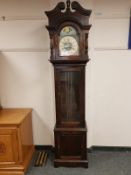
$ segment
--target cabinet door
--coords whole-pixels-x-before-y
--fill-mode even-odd
[[[0,165],[6,164],[10,165],[8,164],[16,164],[18,161],[18,144],[17,129],[13,128],[6,129],[1,127],[0,130]]]
[[[87,158],[86,155],[86,132],[72,131],[74,132],[68,131],[69,132],[65,131],[61,131],[63,132],[55,132],[55,138],[56,154],[56,159],[63,159],[67,160],[68,158],[68,160],[73,159],[80,160],[84,159],[83,160]]]
[[[55,66],[55,84],[56,104],[56,121],[57,125],[64,126],[79,126],[83,124],[84,122],[85,102],[85,88],[84,90],[85,79],[84,75],[85,67],[83,66],[61,65],[63,66]]]

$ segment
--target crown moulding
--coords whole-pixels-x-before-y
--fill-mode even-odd
[[[59,2],[53,10],[47,11],[45,12],[48,17],[49,21],[49,27],[50,25],[53,29],[54,26],[58,26],[59,27],[61,23],[65,22],[70,20],[70,22],[75,21],[81,28],[82,26],[85,27],[87,30],[87,26],[89,26],[89,18],[91,14],[92,11],[90,10],[85,9],[76,1],[70,2],[72,1],[67,0],[66,3],[62,2]]]

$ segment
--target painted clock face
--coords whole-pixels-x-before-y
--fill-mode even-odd
[[[77,31],[71,26],[67,26],[63,28],[60,34],[59,49],[59,55],[62,56],[77,56],[79,55],[79,51],[78,38]]]
[[[71,36],[67,36],[63,37],[60,41],[59,47],[60,49],[60,56],[67,56],[74,55],[78,55],[78,44],[75,38]]]

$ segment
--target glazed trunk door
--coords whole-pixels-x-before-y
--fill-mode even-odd
[[[81,97],[84,97],[84,70],[83,66],[62,66],[58,66],[56,67],[55,68],[55,75],[56,75],[55,79],[56,83],[55,84],[56,90],[55,88],[56,96],[56,109],[57,125],[64,126],[69,126],[67,127],[74,126],[78,126],[82,125],[83,122],[84,124],[84,98]]]

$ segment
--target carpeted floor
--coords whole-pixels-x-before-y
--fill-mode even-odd
[[[55,168],[53,166],[53,153],[49,152],[47,161],[45,165],[41,167],[35,167],[33,166],[34,162],[34,160],[32,160],[32,163],[29,169],[28,170],[26,175],[131,175],[131,152],[114,152],[96,151],[91,152],[93,153],[88,153],[89,164],[89,168],[88,169],[84,168],[63,168],[65,167]]]

